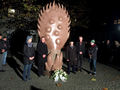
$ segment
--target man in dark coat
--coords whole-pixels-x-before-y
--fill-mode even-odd
[[[2,34],[0,34],[0,72],[4,72],[3,67],[2,63],[3,65],[3,53],[5,52],[4,45],[2,38]]]
[[[75,71],[77,62],[77,58],[76,47],[75,48],[74,43],[75,42],[71,41],[69,46],[67,46],[67,56],[68,70],[68,74],[70,74],[70,69],[72,66],[72,71],[75,75]]]
[[[45,42],[45,38],[43,36],[39,42],[38,41],[37,49],[37,53],[38,67],[38,72],[39,78],[42,74],[44,77],[45,64],[45,63],[47,60],[48,50],[47,46]]]
[[[82,66],[83,56],[85,52],[85,43],[83,41],[83,37],[81,36],[79,36],[79,41],[76,46],[77,46],[77,51],[78,63],[78,67],[77,67],[79,71],[79,68],[82,73]]]
[[[96,66],[97,54],[98,48],[96,44],[95,45],[95,40],[91,40],[91,45],[88,51],[89,55],[90,69],[91,70],[90,75],[93,74],[96,76]],[[92,73],[92,71],[93,71],[93,72]]]
[[[25,81],[30,80],[30,73],[33,62],[35,55],[35,50],[32,43],[32,36],[27,36],[26,42],[24,46],[24,64],[23,77],[24,82]]]

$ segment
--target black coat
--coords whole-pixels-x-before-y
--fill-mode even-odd
[[[48,49],[46,44],[41,42],[40,40],[37,45],[37,56],[38,64],[41,63],[42,64],[46,62],[47,61]],[[46,56],[46,58],[43,58],[43,54],[47,55]]]
[[[35,50],[33,46],[32,47],[28,47],[28,45],[26,43],[24,46],[24,64],[29,64],[33,63],[33,60],[29,60],[29,57],[33,57],[34,56],[35,58]]]
[[[77,55],[78,53],[78,56],[80,51],[84,53],[82,54],[85,54],[85,43],[83,41],[81,45],[79,41],[76,45],[77,49]]]
[[[2,49],[4,49],[4,44],[2,38],[0,41],[0,54],[2,54]]]
[[[70,46],[67,46],[67,51],[66,56],[67,54],[67,59],[69,59],[70,66],[71,65],[76,65],[77,63],[77,56],[76,47],[74,45],[72,49]]]
[[[97,55],[98,47],[96,45],[93,47],[91,46],[88,51],[89,55],[91,55],[91,57],[89,58],[97,60]]]
[[[10,45],[8,41],[3,41],[3,47],[5,50],[6,52],[10,47]]]

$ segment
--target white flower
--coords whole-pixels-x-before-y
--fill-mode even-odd
[[[58,74],[54,79],[55,82],[58,82],[59,78]]]
[[[67,73],[61,69],[62,70],[55,70],[52,76],[52,77],[56,83],[57,81],[58,83],[59,79],[63,81],[64,82],[68,81],[67,80]]]
[[[67,80],[64,76],[60,75],[60,79],[64,82],[66,82],[66,80]]]

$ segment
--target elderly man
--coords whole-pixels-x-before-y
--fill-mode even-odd
[[[81,36],[79,36],[79,41],[76,46],[77,46],[77,50],[78,62],[78,67],[77,67],[79,71],[79,68],[82,73],[82,67],[83,55],[85,52],[85,43],[83,41],[83,37]]]
[[[75,72],[77,60],[76,46],[74,46],[74,42],[72,41],[71,40],[70,45],[67,46],[67,55],[68,69],[68,74],[70,74],[70,69],[72,66],[72,71],[75,75]]]

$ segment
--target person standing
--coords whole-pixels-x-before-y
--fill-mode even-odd
[[[90,45],[91,43],[91,45],[88,51],[89,55],[90,69],[90,75],[94,74],[96,77],[96,66],[97,54],[98,48],[96,44],[95,45],[95,40],[91,40]]]
[[[34,60],[35,54],[35,50],[32,43],[32,36],[27,36],[26,42],[24,46],[24,65],[23,76],[23,80],[26,81],[31,79],[30,76],[31,68]]]
[[[105,64],[110,64],[110,61],[112,57],[111,58],[112,54],[111,44],[110,40],[107,40],[105,45],[104,56],[104,60]]]
[[[5,51],[3,42],[2,38],[2,34],[0,34],[0,72],[4,72],[3,65],[2,66],[3,62],[3,54]]]
[[[38,41],[37,48],[37,54],[38,68],[38,72],[39,78],[42,74],[44,77],[45,64],[45,62],[47,62],[48,49],[46,43],[45,42],[45,38],[43,36],[39,42]]]
[[[78,65],[77,69],[81,71],[82,73],[82,67],[83,55],[85,52],[85,43],[83,41],[83,37],[81,36],[79,36],[79,41],[76,46],[77,46],[77,51],[78,61]]]
[[[72,41],[71,40],[70,45],[67,46],[67,55],[66,53],[67,57],[68,69],[68,74],[70,74],[70,69],[72,66],[72,71],[75,75],[76,71],[77,57],[76,46],[74,46],[74,42]]]
[[[7,51],[9,48],[9,44],[7,40],[7,37],[3,37],[3,43],[5,51],[3,54],[3,65],[6,65]]]

